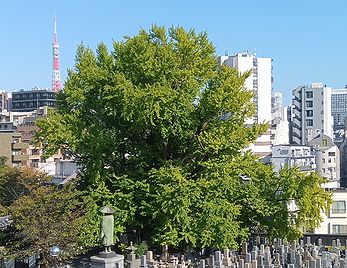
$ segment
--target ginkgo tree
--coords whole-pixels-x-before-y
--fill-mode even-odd
[[[63,91],[58,94],[58,107],[45,118],[36,122],[40,129],[36,137],[48,156],[60,148],[66,154],[75,156],[83,167],[81,187],[90,194],[98,205],[113,205],[117,210],[115,217],[115,229],[117,233],[134,230],[143,238],[158,244],[167,244],[177,246],[235,248],[240,240],[246,238],[255,227],[280,237],[297,238],[302,227],[319,225],[320,212],[327,209],[331,201],[330,196],[319,186],[325,181],[315,174],[302,174],[296,169],[284,169],[278,174],[274,173],[271,166],[266,166],[254,155],[245,149],[267,128],[267,124],[244,125],[245,119],[253,116],[255,109],[251,101],[252,93],[243,86],[250,73],[241,73],[226,66],[218,65],[215,49],[205,33],[198,33],[178,27],[168,28],[153,26],[149,31],[142,30],[136,35],[114,43],[111,52],[102,42],[95,52],[82,44],[77,49],[75,66],[69,70]],[[298,210],[293,211],[288,210],[288,202],[296,202]],[[245,176],[250,179],[246,185],[241,178]]]

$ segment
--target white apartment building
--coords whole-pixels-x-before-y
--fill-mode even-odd
[[[288,111],[288,107],[281,107],[276,111],[276,115],[273,114],[273,118],[271,122],[270,132],[271,132],[271,145],[289,144],[289,130]]]
[[[306,172],[313,172],[316,168],[315,157],[312,150],[310,146],[296,145],[273,145],[272,148],[272,158],[271,160],[274,167],[274,172],[279,172],[282,168],[286,166],[290,168],[295,166],[299,167],[301,171]]]
[[[333,122],[331,114],[331,88],[321,83],[313,83],[310,85],[296,87],[293,91],[292,109],[291,113],[292,117],[291,119],[292,125],[292,138],[291,143],[302,145],[305,145],[319,134],[324,134],[330,137],[334,134],[332,128]]]
[[[246,120],[245,124],[262,123],[267,123],[271,124],[271,102],[272,80],[272,58],[261,58],[247,52],[243,53],[237,53],[231,56],[220,56],[218,59],[220,64],[224,64],[232,68],[236,68],[240,73],[251,71],[251,75],[245,80],[245,87],[254,93],[252,100],[255,105],[256,111],[253,117]],[[271,152],[270,129],[256,140],[255,144],[251,144],[250,149],[256,154],[260,156],[268,156]]]
[[[55,159],[51,157],[51,158],[47,159],[45,163],[41,162],[42,163],[38,163],[37,170],[39,170],[48,174],[48,175],[62,177],[68,177],[74,174],[81,168],[74,160],[70,159],[65,160],[63,159],[59,159],[55,160]]]
[[[332,189],[332,196],[333,202],[331,208],[328,213],[322,212],[321,215],[323,220],[319,227],[312,231],[316,234],[324,234],[343,235],[347,235],[347,212],[346,208],[347,196],[347,190],[344,188]]]
[[[271,145],[289,144],[289,128],[288,113],[288,109],[287,107],[283,107],[283,97],[281,92],[272,92],[271,96],[271,101],[272,105],[271,110],[271,118],[272,116],[270,129],[271,135]]]
[[[279,117],[281,117],[280,109],[283,107],[283,94],[280,92],[272,92],[271,95],[271,110],[272,118]]]
[[[340,149],[336,146],[331,138],[324,134],[320,134],[307,144],[312,147],[315,153],[315,161],[317,166],[316,171],[318,174],[320,176],[328,179],[330,181],[321,186],[324,188],[336,188],[340,187]]]

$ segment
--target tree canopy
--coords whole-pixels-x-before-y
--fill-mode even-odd
[[[243,86],[249,74],[218,65],[213,44],[209,41],[206,33],[197,33],[193,30],[187,31],[180,27],[165,28],[154,26],[148,31],[142,30],[136,35],[114,43],[112,52],[103,44],[98,45],[96,53],[81,44],[77,49],[75,66],[69,72],[63,91],[58,94],[58,107],[45,118],[36,122],[40,130],[36,136],[48,155],[54,153],[58,148],[78,159],[83,167],[81,186],[92,196],[97,205],[111,205],[117,208],[115,227],[117,233],[135,229],[142,237],[155,243],[179,246],[236,248],[239,240],[245,238],[256,227],[278,236],[293,238],[299,236],[299,227],[318,225],[320,209],[328,208],[330,197],[320,186],[323,180],[314,174],[306,175],[295,169],[283,169],[279,175],[273,172],[271,166],[264,166],[255,155],[245,149],[268,127],[264,124],[255,124],[251,127],[244,124],[246,118],[252,117],[255,110],[251,101],[252,93]],[[289,212],[287,203],[294,199],[299,210]],[[245,175],[250,179],[247,185],[242,179]]]
[[[9,216],[12,222],[6,229],[1,231],[0,242],[1,246],[5,246],[5,250],[0,252],[0,258],[4,257],[15,258],[24,258],[35,254],[40,253],[41,257],[41,266],[46,267],[52,260],[49,254],[49,250],[54,244],[64,249],[61,259],[69,258],[82,252],[89,246],[95,245],[98,242],[94,240],[97,236],[99,230],[94,228],[98,221],[97,208],[92,200],[81,191],[76,190],[75,183],[71,183],[60,189],[53,185],[46,185],[52,179],[46,174],[27,168],[19,169],[5,166],[0,169],[0,216]],[[91,224],[93,228],[88,228]],[[93,233],[89,233],[90,229]]]

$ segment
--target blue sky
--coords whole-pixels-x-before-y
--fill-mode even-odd
[[[211,41],[215,44],[217,54],[224,54],[226,50],[230,54],[247,50],[261,56],[273,58],[274,74],[274,91],[282,91],[287,105],[290,100],[291,90],[299,85],[314,82],[322,82],[333,87],[340,88],[347,84],[346,70],[347,66],[347,22],[346,18],[347,1],[341,0],[322,1],[304,0],[250,0],[244,1],[223,0],[219,1],[195,0],[148,1],[84,0],[20,0],[16,1],[2,1],[0,12],[0,89],[12,90],[29,89],[35,86],[42,87],[51,87],[52,64],[53,16],[57,14],[57,25],[60,54],[61,76],[65,80],[67,68],[73,67],[76,48],[81,42],[94,49],[101,40],[111,48],[112,40],[122,40],[123,35],[135,35],[140,28],[149,29],[153,23],[166,26],[179,25],[188,28],[194,28],[198,31],[207,31]]]

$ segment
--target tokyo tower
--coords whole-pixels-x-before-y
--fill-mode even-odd
[[[52,90],[57,91],[61,90],[60,72],[59,61],[59,46],[57,38],[56,25],[56,17],[54,17],[54,32],[53,51],[53,66],[52,85]]]

